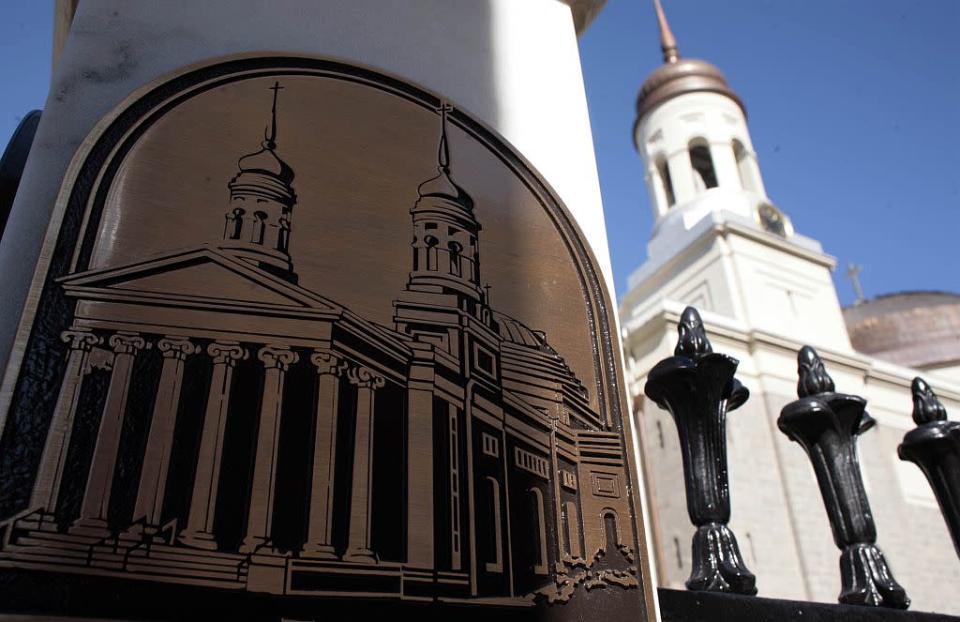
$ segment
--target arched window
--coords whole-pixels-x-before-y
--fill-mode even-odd
[[[756,181],[754,177],[753,163],[750,155],[742,143],[738,140],[734,139],[732,145],[742,189],[753,192],[757,190]]]
[[[265,233],[265,222],[267,218],[266,212],[258,211],[253,214],[255,218],[251,236],[251,242],[258,244],[263,244]]]
[[[290,220],[285,216],[280,217],[280,225],[277,245],[277,249],[282,252],[288,252],[290,229]]]
[[[612,509],[606,507],[601,513],[602,526],[606,545],[606,549],[608,553],[617,549],[620,542],[617,513]]]
[[[228,221],[228,237],[231,239],[240,239],[242,233],[243,219],[246,211],[238,207],[233,209],[227,217]]]
[[[450,241],[448,245],[450,265],[450,274],[457,277],[462,276],[462,254],[463,246],[458,242],[454,241]]]
[[[487,476],[485,479],[486,483],[488,508],[488,516],[490,523],[487,530],[487,536],[488,560],[485,565],[486,572],[503,573],[503,562],[502,553],[503,547],[501,521],[501,502],[500,485],[498,481],[492,477]]]
[[[426,251],[427,259],[427,270],[437,270],[437,248],[439,241],[437,237],[431,235],[427,235],[424,240],[427,247]]]
[[[534,573],[538,575],[548,574],[548,565],[544,500],[543,495],[539,488],[533,487],[528,490],[530,505],[530,512],[533,522],[531,533],[533,547],[530,548],[534,552],[533,567]]]
[[[662,153],[656,157],[656,165],[659,181],[666,201],[667,207],[673,206],[676,202],[673,185],[668,163],[664,155]]]
[[[717,187],[718,183],[709,145],[705,140],[699,138],[689,142],[689,152],[691,164],[694,171],[694,182],[695,188],[699,191],[712,188]]]

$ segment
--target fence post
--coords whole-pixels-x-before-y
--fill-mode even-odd
[[[742,405],[749,398],[749,391],[734,377],[739,361],[726,355],[713,352],[696,308],[686,307],[678,325],[679,337],[674,356],[662,360],[651,370],[644,391],[658,406],[670,412],[676,424],[682,450],[687,506],[691,521],[697,528],[692,541],[692,572],[686,583],[687,589],[756,595],[755,577],[745,566],[734,535],[727,525],[730,515],[725,426],[726,413]]]
[[[956,552],[960,556],[960,422],[948,421],[946,410],[928,384],[918,376],[912,382],[913,408],[912,416],[918,427],[906,433],[898,451],[899,459],[913,462],[918,465],[930,482],[950,532]]]
[[[817,352],[811,346],[804,346],[798,353],[798,399],[784,407],[778,420],[778,428],[805,449],[813,466],[831,526],[836,545],[841,549],[840,566],[842,585],[839,603],[907,609],[910,602],[904,590],[892,576],[882,552],[876,545],[876,530],[863,483],[856,447],[857,437],[875,425],[876,421],[865,411],[866,400],[861,397],[834,392],[835,386]]]

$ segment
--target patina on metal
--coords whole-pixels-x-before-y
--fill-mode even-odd
[[[898,449],[899,459],[914,462],[922,470],[932,488],[950,532],[958,556],[960,556],[960,422],[947,420],[947,411],[933,390],[923,378],[915,377],[912,383],[913,409],[912,415],[917,427],[906,433]]]
[[[650,592],[639,566],[647,563],[634,495],[632,458],[614,323],[596,263],[568,213],[528,164],[489,129],[435,94],[363,68],[317,59],[272,56],[236,58],[171,76],[133,96],[85,143],[66,182],[44,254],[52,260],[37,282],[3,397],[4,426],[0,449],[0,589],[52,611],[138,618],[170,609],[184,595],[225,617],[313,618],[344,610],[394,614],[398,602],[508,608],[517,615],[579,618],[602,609],[608,619],[642,619]]]
[[[798,400],[789,403],[782,410],[777,424],[781,431],[804,448],[813,466],[832,530],[835,543],[841,549],[840,566],[842,584],[839,603],[905,609],[911,604],[906,592],[895,580],[881,551],[876,545],[877,534],[860,470],[856,444],[857,438],[877,423],[865,410],[866,402],[862,397],[835,392],[835,385],[816,350],[805,345],[798,353]]]
[[[670,412],[676,424],[682,450],[687,506],[690,519],[697,528],[692,541],[692,571],[686,583],[688,589],[753,595],[757,593],[755,577],[745,565],[734,534],[727,525],[730,519],[730,505],[726,450],[726,414],[746,403],[750,392],[734,377],[739,361],[729,356],[713,352],[697,309],[688,306],[682,314],[678,327],[679,336],[674,356],[660,361],[651,371],[644,389],[646,395],[660,407]]]

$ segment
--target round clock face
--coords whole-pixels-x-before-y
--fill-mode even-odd
[[[785,218],[779,210],[768,204],[762,204],[757,209],[757,214],[758,220],[764,230],[782,237],[787,237],[787,226],[785,222]]]

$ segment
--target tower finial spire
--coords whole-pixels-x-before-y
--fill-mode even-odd
[[[442,128],[441,129],[441,138],[438,153],[438,161],[439,167],[445,171],[449,170],[450,157],[449,156],[449,148],[446,131],[447,125],[447,113],[453,109],[447,102],[442,102],[440,107]]]
[[[661,40],[661,48],[663,55],[663,59],[665,63],[671,63],[676,62],[679,58],[679,54],[676,40],[670,28],[660,0],[654,0]]]
[[[275,81],[275,83],[269,90],[273,90],[273,99],[271,115],[271,122],[269,130],[265,131],[265,140],[264,147],[273,150],[276,146],[277,124],[277,106],[278,92],[284,88],[280,86],[278,81]]]

